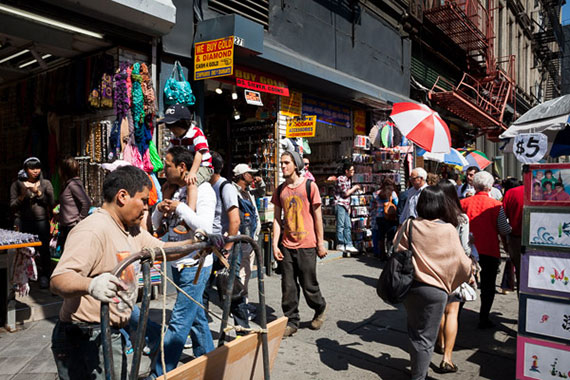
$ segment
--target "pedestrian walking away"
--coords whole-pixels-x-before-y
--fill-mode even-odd
[[[411,249],[413,252],[414,280],[404,302],[407,314],[407,327],[410,346],[411,380],[422,380],[426,378],[443,313],[450,293],[462,283],[470,280],[472,269],[472,262],[463,251],[456,228],[458,224],[457,213],[448,207],[443,191],[434,185],[424,189],[420,194],[417,205],[418,219],[414,220],[410,219],[400,227],[398,234],[403,234],[397,250]],[[407,233],[408,223],[412,223],[412,247],[409,246]]]
[[[314,310],[314,316],[311,322],[311,329],[319,330],[324,322],[327,305],[319,287],[316,270],[316,257],[324,258],[327,254],[324,244],[324,235],[321,210],[321,198],[316,184],[311,181],[307,187],[307,178],[300,177],[300,173],[303,167],[303,161],[297,153],[287,151],[282,154],[280,160],[280,166],[285,181],[273,195],[272,202],[275,206],[273,228],[273,251],[275,259],[281,262],[282,268],[281,286],[282,290],[282,307],[284,315],[289,319],[284,336],[290,336],[297,332],[300,323],[299,310],[299,288],[302,289],[305,299],[310,308]],[[311,192],[309,197],[307,189]]]
[[[511,231],[511,227],[508,222],[501,203],[488,195],[495,180],[489,172],[479,172],[474,175],[473,184],[476,194],[461,201],[461,206],[469,218],[470,229],[474,236],[474,243],[479,255],[479,263],[481,267],[481,305],[479,319],[479,328],[489,328],[495,326],[489,317],[495,294],[496,277],[500,263],[500,248],[498,234],[507,248],[506,237]]]

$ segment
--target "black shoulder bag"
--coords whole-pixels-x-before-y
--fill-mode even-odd
[[[394,305],[403,302],[413,282],[414,269],[412,259],[413,254],[412,249],[412,218],[408,219],[408,249],[400,251],[398,249],[403,233],[403,227],[399,234],[397,239],[392,249],[392,253],[383,270],[377,283],[377,293],[381,299],[387,303]]]

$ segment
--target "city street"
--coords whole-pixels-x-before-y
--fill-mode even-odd
[[[379,263],[376,259],[366,257],[342,258],[338,252],[332,251],[326,259],[318,263],[318,274],[321,288],[329,306],[326,322],[320,331],[313,331],[307,328],[313,315],[303,299],[300,306],[301,320],[301,329],[293,336],[283,340],[271,377],[276,380],[303,379],[409,379],[409,357],[407,352],[406,317],[403,307],[395,308],[384,303],[376,295],[375,284],[380,272]],[[433,370],[441,361],[441,355],[434,354],[429,376],[435,379],[513,379],[515,370],[515,354],[517,302],[516,294],[505,295],[497,294],[492,311],[492,319],[499,325],[495,330],[477,330],[479,302],[473,302],[466,305],[461,315],[461,324],[453,358],[460,370],[455,374],[438,374]],[[40,380],[56,378],[56,370],[50,349],[50,338],[54,320],[45,320],[24,325],[22,330],[15,333],[0,332],[0,380],[18,380],[29,379]],[[280,279],[278,275],[273,275],[265,280],[269,320],[274,319],[282,314],[280,306]],[[159,322],[161,302],[155,299],[152,303],[152,318]],[[250,281],[250,298],[253,303],[257,302],[257,281]],[[220,323],[212,322],[211,326],[215,340]],[[182,360],[190,360],[191,350],[186,350]],[[168,297],[168,308],[173,304],[174,297]],[[221,314],[219,308],[212,306],[214,312]]]

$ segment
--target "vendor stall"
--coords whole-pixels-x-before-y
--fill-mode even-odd
[[[570,297],[569,271],[570,267],[570,164],[536,164],[526,166],[524,177],[525,193],[522,242],[524,247],[521,262],[521,274],[519,316],[517,344],[517,365],[516,378],[521,380],[538,379],[557,379],[570,377]],[[555,181],[556,193],[552,195],[548,185]]]

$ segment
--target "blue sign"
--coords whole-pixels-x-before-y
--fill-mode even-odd
[[[316,98],[303,94],[303,100],[302,111],[303,115],[316,115],[318,123],[319,122],[341,127],[351,128],[351,109],[346,106],[334,103]]]

